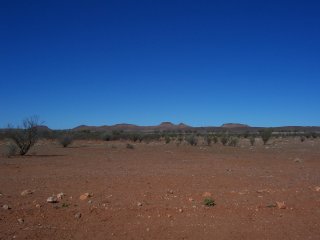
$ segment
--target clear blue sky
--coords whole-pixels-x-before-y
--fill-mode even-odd
[[[163,121],[182,122],[195,126],[218,125],[227,122],[246,123],[253,126],[320,125],[320,1],[185,1],[120,1],[7,1],[0,3],[0,127],[5,127],[7,123],[19,123],[23,118],[36,114],[51,128],[70,128],[81,124],[94,125],[112,124],[125,122],[143,125],[154,125]]]

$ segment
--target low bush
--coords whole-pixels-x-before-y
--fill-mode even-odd
[[[190,135],[186,137],[186,141],[192,146],[196,146],[198,142],[198,140],[196,136],[192,134],[193,135]]]
[[[6,154],[5,152],[6,157],[10,158],[11,157],[16,155],[18,150],[18,149],[17,145],[11,142],[7,144],[6,149]]]
[[[63,136],[65,137],[61,137],[59,140],[59,142],[64,148],[67,147],[73,142],[73,138],[69,136]]]
[[[206,200],[205,198],[203,202],[205,206],[212,207],[216,205],[214,200],[210,198],[206,198]]]

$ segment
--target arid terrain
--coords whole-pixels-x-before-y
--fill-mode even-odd
[[[70,147],[64,148],[54,141],[40,141],[27,155],[8,158],[0,155],[0,239],[237,239],[320,239],[320,138],[302,142],[298,139],[291,138],[281,139],[273,139],[265,147],[259,140],[253,148],[246,139],[242,139],[239,147],[223,146],[219,144],[191,146],[186,144],[179,146],[172,142],[166,144],[162,142],[140,143],[133,143],[134,149],[126,148],[126,142],[84,141],[75,141]],[[62,193],[57,203],[47,203],[48,197],[56,195]],[[216,205],[211,207],[205,206],[203,202],[205,198],[212,198]],[[0,149],[3,153],[5,146],[2,141]]]

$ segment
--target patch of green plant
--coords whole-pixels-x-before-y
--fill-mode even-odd
[[[67,203],[62,203],[62,206],[60,207],[65,208],[69,207],[69,204]]]
[[[205,206],[212,207],[216,205],[214,200],[210,198],[205,198],[203,202]]]

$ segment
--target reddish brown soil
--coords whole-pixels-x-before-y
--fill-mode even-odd
[[[303,142],[292,140],[280,140],[266,148],[261,145],[251,148],[245,143],[243,147],[203,146],[177,146],[172,143],[165,145],[161,143],[135,144],[135,149],[126,149],[126,143],[88,142],[77,142],[68,148],[63,148],[56,144],[48,142],[39,144],[31,152],[32,156],[8,158],[0,157],[0,206],[7,204],[12,208],[8,211],[0,207],[0,239],[185,239],[320,239],[320,191],[316,191],[316,186],[320,186],[320,140]],[[203,203],[205,191],[210,193],[217,204],[213,207],[205,207]],[[61,192],[67,195],[58,203],[54,204],[45,202],[48,197]],[[92,193],[93,197],[83,202],[78,197],[87,192]],[[285,201],[286,209],[275,208],[276,201]],[[26,189],[35,190],[33,194],[25,196],[19,194]],[[82,213],[81,219],[75,218],[75,213]],[[19,223],[20,218],[25,221]],[[138,206],[139,201],[143,206]]]

